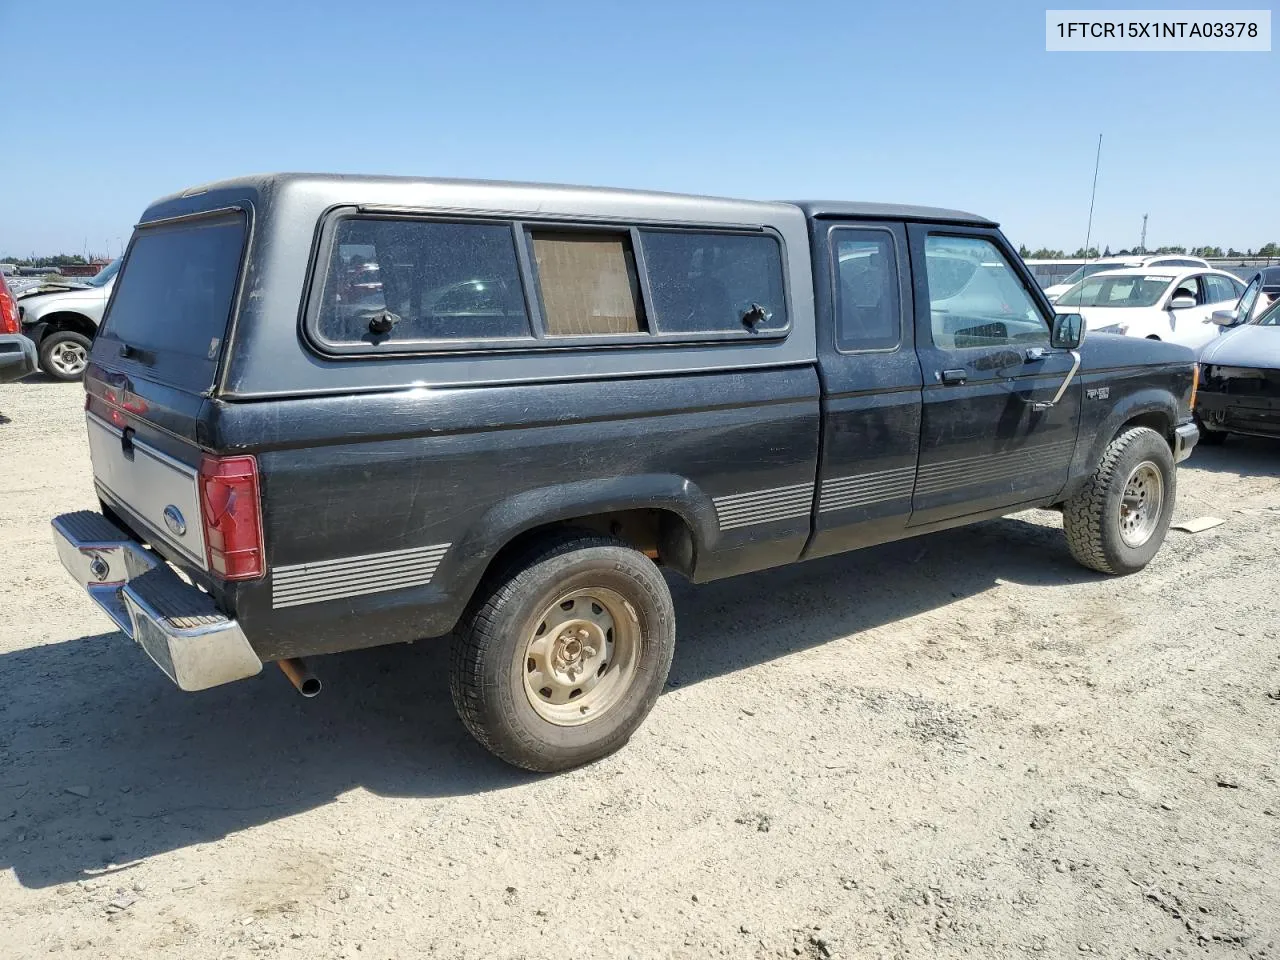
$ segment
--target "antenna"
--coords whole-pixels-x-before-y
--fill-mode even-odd
[[[1100,154],[1102,142],[1102,135],[1100,133],[1095,161],[1095,167],[1091,197],[1086,238],[1084,249],[1084,259],[1088,259],[1089,244],[1091,239],[1091,230],[1098,173],[1100,162]]]
[[[1142,228],[1139,246],[1139,253],[1146,254],[1145,241],[1147,233],[1147,228],[1148,214],[1144,214],[1142,220]]]

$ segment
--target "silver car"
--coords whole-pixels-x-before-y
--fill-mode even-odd
[[[79,380],[88,364],[89,348],[100,324],[120,265],[120,260],[116,259],[91,278],[80,282],[62,278],[52,282],[46,280],[37,288],[19,293],[17,297],[23,333],[36,344],[40,369],[55,379],[69,381]]]
[[[1201,425],[1201,442],[1208,445],[1222,443],[1230,433],[1280,438],[1280,301],[1276,301],[1260,314],[1255,314],[1248,304],[1234,311],[1221,311],[1214,316],[1215,322],[1227,328],[1200,352],[1200,384],[1196,402],[1196,413]],[[1237,322],[1238,311],[1252,318],[1242,323]]]

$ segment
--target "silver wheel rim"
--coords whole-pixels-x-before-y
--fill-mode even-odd
[[[1163,504],[1163,479],[1159,469],[1152,461],[1143,461],[1134,468],[1127,479],[1119,505],[1119,527],[1121,538],[1128,547],[1139,547],[1148,542],[1158,526]]]
[[[54,345],[49,353],[49,361],[56,371],[64,375],[72,376],[81,374],[87,364],[88,354],[84,346],[74,342],[64,341]]]
[[[559,726],[575,726],[594,721],[616,706],[628,691],[635,677],[640,645],[640,627],[634,607],[619,594],[607,588],[592,587],[566,592],[549,605],[534,622],[532,630],[526,641],[521,665],[524,691],[533,709],[542,719]]]

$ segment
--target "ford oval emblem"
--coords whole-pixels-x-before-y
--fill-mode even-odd
[[[163,512],[164,521],[169,530],[176,536],[181,536],[185,534],[187,529],[185,520],[180,510],[174,505],[171,504],[166,506]]]

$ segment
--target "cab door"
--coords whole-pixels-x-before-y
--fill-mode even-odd
[[[915,348],[907,230],[903,223],[813,220],[811,226],[814,260],[819,370],[822,383],[822,430],[818,502],[807,557],[829,554],[902,536],[908,523],[919,450],[922,379]]]
[[[1050,347],[1052,310],[1027,271],[998,230],[913,223],[909,228],[914,289],[917,348],[923,375],[920,463],[912,501],[912,527],[1052,498],[1064,488],[1077,437],[1081,397],[1078,354]]]

